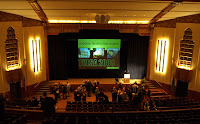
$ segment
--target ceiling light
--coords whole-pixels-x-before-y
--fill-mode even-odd
[[[96,23],[96,21],[90,20],[91,21],[85,20],[49,20],[49,23]]]
[[[107,23],[112,24],[148,24],[150,22],[148,21],[135,21],[132,20],[128,21],[110,21]]]
[[[96,23],[96,21],[92,20],[87,21],[89,20],[49,20],[49,23]],[[108,21],[108,24],[147,24],[150,22],[148,21],[133,21],[135,20],[123,21],[117,20],[115,21]]]

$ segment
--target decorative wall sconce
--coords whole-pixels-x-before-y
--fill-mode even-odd
[[[34,72],[39,72],[41,69],[41,64],[40,49],[40,40],[39,39],[33,40],[34,39],[30,40],[31,44],[30,42],[30,52],[31,56],[30,54],[31,58],[31,66],[34,70]]]
[[[183,39],[180,42],[179,60],[178,64],[178,68],[181,68],[187,70],[191,70],[192,64],[192,58],[193,54],[194,42],[192,39],[192,30],[189,28],[187,28],[184,33]]]
[[[16,37],[15,36],[15,30],[11,27],[10,26],[7,30],[7,38],[5,42],[6,46],[5,44],[6,51],[7,65],[7,71],[9,71],[13,70],[18,69],[20,68],[19,57],[18,45],[18,41]]]
[[[156,71],[164,73],[165,72],[166,72],[167,61],[168,53],[168,40],[161,39],[163,40],[158,40],[157,45],[157,51],[156,55],[157,53],[156,58]]]

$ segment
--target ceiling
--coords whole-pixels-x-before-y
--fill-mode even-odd
[[[166,7],[174,1],[161,0],[163,1],[149,0],[94,0],[37,0],[39,5],[40,5],[49,20],[77,20],[82,21],[80,20],[94,21],[97,14],[109,15],[111,21],[149,21],[152,19]],[[0,11],[11,13],[15,14],[34,19],[40,20],[39,16],[36,13],[32,7],[27,0],[0,0]],[[178,17],[196,14],[200,14],[200,2],[190,2],[184,1],[163,16],[158,21],[166,20],[171,19]]]

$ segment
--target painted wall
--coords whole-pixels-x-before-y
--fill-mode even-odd
[[[30,85],[46,80],[46,74],[45,57],[45,43],[44,34],[44,30],[43,26],[35,26],[33,27],[25,27],[23,28],[24,32],[25,49],[26,53],[26,85]],[[29,48],[30,48],[30,46],[29,44],[31,39],[36,40],[38,37],[40,40],[40,47],[41,63],[41,71],[35,73],[33,68],[31,68],[31,58],[30,56],[31,52]]]
[[[196,23],[197,24],[193,23],[177,23],[176,26],[176,39],[175,52],[175,56],[176,54],[175,59],[179,58],[178,57],[178,53],[180,41],[183,38],[184,32],[187,28],[191,28],[192,32],[193,40],[195,42],[194,45],[193,53],[192,64],[192,70],[193,74],[192,75],[192,79],[190,83],[189,82],[189,87],[187,87],[191,90],[198,91],[200,91],[200,82],[199,78],[198,74],[199,76],[199,71],[200,71],[198,67],[199,67],[199,53],[200,37],[200,24]]]
[[[18,45],[19,55],[20,63],[22,62],[20,61],[24,59],[23,42],[23,37],[22,33],[23,29],[22,25],[22,21],[10,21],[8,22],[0,22],[0,52],[1,50],[0,55],[0,75],[1,73],[0,80],[0,92],[5,92],[10,91],[10,85],[7,81],[6,76],[7,63],[6,59],[6,55],[5,42],[7,38],[7,30],[10,26],[14,28],[15,32],[15,35],[18,40]],[[22,64],[21,65],[22,67]]]
[[[150,72],[150,79],[158,82],[162,82],[168,84],[170,84],[172,79],[171,74],[173,67],[172,63],[173,49],[174,42],[175,36],[175,29],[173,28],[169,28],[155,27],[153,33],[151,55],[152,55],[151,59]],[[168,55],[167,59],[166,72],[163,73],[159,72],[156,71],[156,58],[157,44],[158,40],[162,40],[160,39],[167,39],[168,41]]]
[[[155,81],[164,83],[170,85],[171,85],[172,80],[174,72],[175,72],[178,60],[180,46],[180,42],[182,39],[186,28],[191,28],[193,33],[193,40],[195,41],[193,54],[192,67],[193,73],[191,82],[189,82],[189,86],[188,88],[189,90],[198,91],[199,93],[200,89],[200,75],[199,77],[200,71],[200,64],[199,60],[200,56],[200,51],[199,47],[200,43],[200,24],[196,23],[177,23],[175,28],[155,27],[153,32],[152,45],[152,49],[151,54],[152,54],[150,70],[150,79]],[[156,56],[157,40],[162,38],[167,39],[169,40],[169,44],[168,61],[166,72],[167,73],[162,73],[156,72],[155,68],[156,64]]]
[[[45,56],[45,47],[44,30],[43,26],[39,26],[23,27],[22,22],[23,21],[9,21],[7,22],[0,22],[0,68],[0,93],[10,91],[10,85],[7,81],[6,76],[6,66],[7,68],[6,62],[6,58],[5,41],[7,38],[7,31],[8,27],[12,26],[13,27],[15,31],[16,37],[18,40],[19,57],[21,66],[23,73],[24,79],[25,77],[26,86],[27,86],[41,82],[46,80],[46,75]],[[35,73],[33,69],[31,67],[30,56],[29,45],[29,41],[32,37],[32,39],[40,38],[40,44],[41,64],[41,71],[37,73]]]

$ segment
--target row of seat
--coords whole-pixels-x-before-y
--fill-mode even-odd
[[[132,101],[125,102],[121,103],[115,102],[105,102],[107,103],[101,102],[69,102],[68,100],[67,104],[66,111],[80,111],[87,112],[108,112],[113,111],[138,111],[143,110],[139,104],[137,104]],[[163,100],[163,99],[159,101],[157,100],[155,100],[156,108],[158,110],[178,109],[191,108],[196,108],[200,107],[200,106],[199,102],[195,102],[190,100],[182,100],[182,99],[178,101],[177,99],[167,99]],[[156,110],[153,107],[149,109],[151,109]]]
[[[133,106],[131,102],[120,103],[116,102],[110,102],[106,103],[100,102],[82,102],[84,103],[78,102],[67,102],[66,112],[67,111],[75,111],[92,112],[104,112],[121,111],[136,111],[142,109],[138,106]]]
[[[181,106],[191,106],[200,105],[200,102],[198,101],[190,100],[182,98],[177,98],[173,99],[167,99],[155,100],[155,101],[160,103],[161,105],[158,106],[166,107]]]
[[[26,114],[16,113],[18,112],[9,111],[11,112],[6,112],[2,115],[0,117],[0,124],[26,124]]]
[[[73,114],[67,115],[63,114],[59,115],[56,116],[56,121],[57,123],[76,124],[86,123],[89,124],[108,124],[106,123],[115,124],[122,124],[141,123],[184,123],[199,123],[200,121],[200,110],[188,110],[186,111],[182,111],[162,112],[158,112],[138,113],[123,113],[101,114],[77,114]]]

